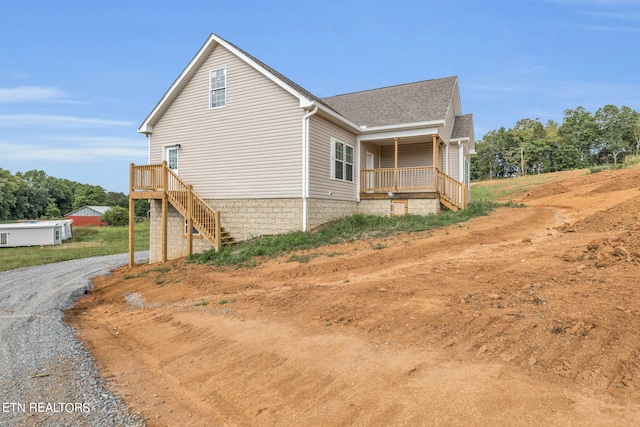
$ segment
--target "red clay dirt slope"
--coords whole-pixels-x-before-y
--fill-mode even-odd
[[[589,174],[583,170],[558,174],[558,180],[527,189],[514,197],[527,208],[500,208],[491,215],[440,230],[344,244],[297,254],[311,256],[309,263],[290,261],[291,254],[246,269],[218,268],[173,262],[118,269],[112,276],[95,279],[95,291],[82,299],[67,317],[91,351],[110,387],[152,426],[359,426],[424,425],[581,426],[640,425],[640,168]]]

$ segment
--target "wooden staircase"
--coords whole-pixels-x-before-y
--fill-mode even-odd
[[[216,251],[220,250],[223,246],[233,244],[235,240],[221,227],[220,218],[220,213],[216,211],[193,191],[193,186],[185,183],[163,162],[162,164],[142,165],[130,165],[130,190],[129,253],[130,257],[129,264],[133,266],[133,222],[134,208],[133,203],[135,199],[151,199],[162,200],[162,262],[167,261],[167,204],[171,204],[187,221],[189,255],[193,253],[193,228],[195,227],[203,237],[213,245]]]
[[[437,187],[440,203],[452,211],[456,211],[460,209],[466,209],[469,201],[469,192],[465,185],[442,172],[438,169],[438,176]]]

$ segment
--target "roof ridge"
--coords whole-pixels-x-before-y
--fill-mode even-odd
[[[326,97],[320,99],[336,98],[335,97],[351,95],[379,90],[386,89],[394,88],[416,84],[434,81],[444,80],[451,79],[455,79],[459,78],[455,75],[450,76],[439,78],[428,79],[412,82],[403,83],[392,85],[380,87],[368,89],[351,92],[343,93]]]

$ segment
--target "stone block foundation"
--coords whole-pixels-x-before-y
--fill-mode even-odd
[[[266,235],[281,234],[302,229],[303,202],[300,198],[294,199],[234,199],[206,200],[207,203],[220,213],[222,226],[236,242]],[[307,229],[311,230],[327,222],[358,213],[369,215],[391,216],[391,199],[351,201],[343,201],[320,199],[307,199]],[[188,244],[185,232],[185,220],[179,212],[168,204],[167,259],[174,259],[188,255]],[[150,263],[160,262],[162,258],[162,201],[153,199],[150,204],[151,216],[150,239]],[[438,199],[407,199],[407,213],[419,215],[435,214],[440,212],[440,204]],[[213,248],[205,238],[194,236],[193,243],[194,254]]]

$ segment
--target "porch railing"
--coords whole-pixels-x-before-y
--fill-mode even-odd
[[[435,167],[408,167],[406,168],[400,168],[362,169],[360,175],[360,192],[391,192],[414,191],[436,191],[435,172]]]
[[[361,193],[414,192],[438,192],[440,197],[453,206],[463,209],[467,207],[469,200],[469,190],[464,184],[454,179],[445,173],[433,167],[427,167],[390,168],[364,169],[360,171],[360,189]]]

